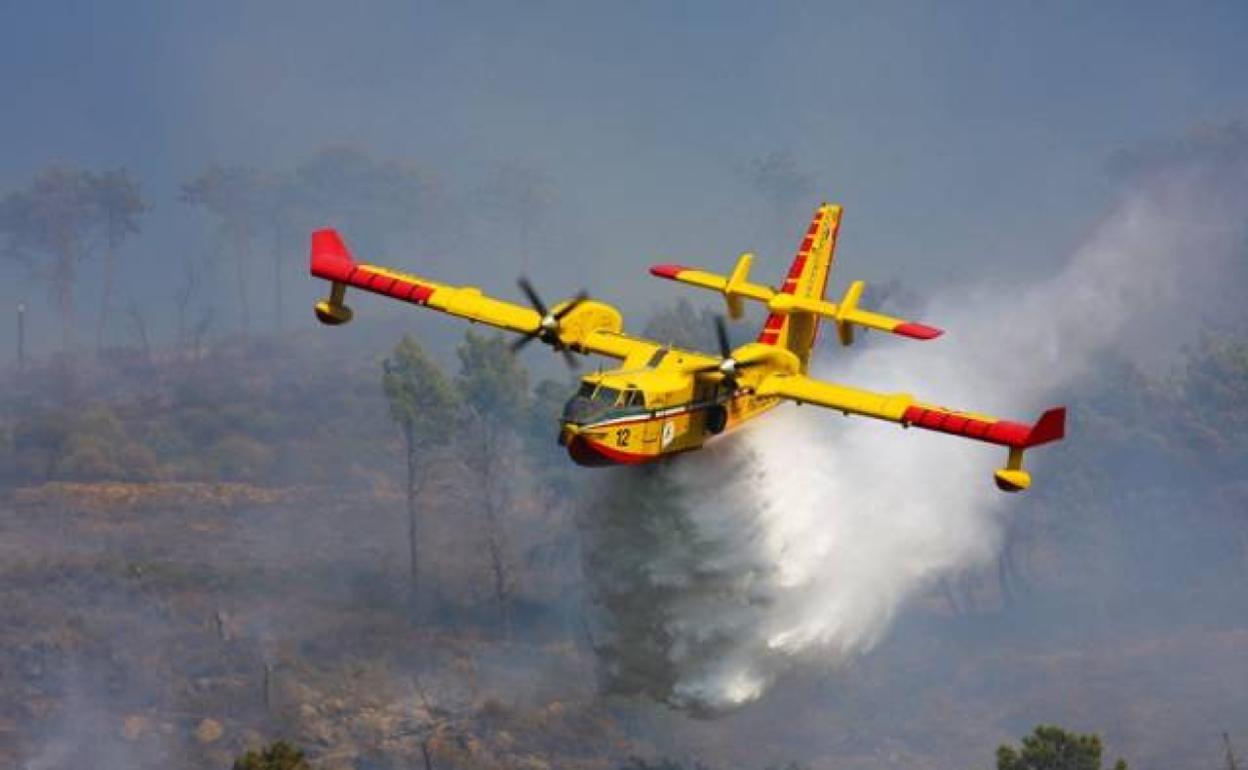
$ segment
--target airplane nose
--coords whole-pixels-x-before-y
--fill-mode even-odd
[[[571,423],[563,423],[560,432],[558,439],[559,446],[567,446],[580,432],[579,427]]]

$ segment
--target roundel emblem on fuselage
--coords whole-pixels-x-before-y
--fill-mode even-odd
[[[673,421],[668,421],[663,424],[661,435],[661,447],[665,448],[673,441],[675,434],[675,426]]]

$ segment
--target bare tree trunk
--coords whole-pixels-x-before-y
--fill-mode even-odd
[[[144,362],[150,366],[152,362],[152,350],[146,321],[137,303],[131,300],[127,312],[129,316],[143,356]]]
[[[415,614],[419,614],[421,606],[419,571],[417,500],[417,480],[418,472],[414,431],[414,427],[410,422],[404,425],[404,432],[406,447],[407,472],[406,481],[406,498],[408,522],[409,572],[410,606]]]
[[[72,289],[67,285],[58,286],[57,295],[58,311],[61,322],[62,352],[67,354],[71,352],[74,347],[74,335]]]
[[[510,601],[501,525],[499,519],[499,503],[496,486],[498,474],[495,467],[499,454],[498,438],[486,419],[478,417],[481,430],[482,447],[481,456],[482,482],[485,499],[485,514],[487,526],[487,547],[492,575],[494,593],[499,609],[504,638],[511,638]]]
[[[24,372],[26,355],[26,341],[25,322],[26,306],[24,302],[19,302],[17,308],[17,347],[16,352],[18,373]]]
[[[100,315],[96,331],[96,350],[97,354],[102,352],[105,333],[110,314],[116,267],[116,246],[113,238],[110,234],[105,251],[104,260],[104,269],[102,295]]]
[[[278,227],[275,238],[274,259],[274,306],[275,330],[279,332],[283,329],[283,260],[286,239],[283,228]]]
[[[263,701],[266,712],[271,712],[273,701],[274,667],[272,663],[265,661],[263,671]]]
[[[175,295],[176,313],[176,341],[180,357],[186,354],[189,346],[188,329],[188,311],[196,289],[197,281],[197,275],[194,261],[187,261],[185,271],[185,280]]]
[[[247,241],[245,234],[240,232],[234,234],[235,269],[236,275],[236,287],[239,299],[240,320],[241,328],[244,337],[248,336],[250,328],[250,318],[247,291],[246,271]]]
[[[72,300],[73,278],[73,265],[74,257],[67,249],[58,256],[58,264],[52,277],[53,285],[62,327],[62,352],[68,354],[73,346],[73,304]]]
[[[209,314],[204,313],[196,324],[191,337],[192,363],[198,365],[205,355],[207,335],[211,325],[212,318]]]

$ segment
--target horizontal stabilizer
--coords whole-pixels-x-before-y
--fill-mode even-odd
[[[755,300],[765,305],[769,313],[781,316],[796,314],[808,314],[832,320],[836,323],[839,338],[846,346],[854,342],[854,326],[882,331],[917,340],[929,340],[943,335],[943,329],[858,308],[858,301],[866,287],[864,282],[856,281],[849,287],[840,303],[773,290],[769,287],[749,282],[746,277],[754,255],[746,253],[741,256],[731,276],[725,276],[707,271],[675,264],[659,264],[649,268],[652,275],[719,292],[725,297],[730,317],[736,319],[742,316],[742,299]]]
[[[725,297],[729,318],[738,319],[743,315],[743,299],[749,299],[766,303],[777,293],[770,287],[748,282],[748,273],[752,264],[753,254],[745,253],[739,257],[731,275],[724,276],[694,268],[673,264],[661,264],[651,266],[650,273],[655,276],[719,292]]]

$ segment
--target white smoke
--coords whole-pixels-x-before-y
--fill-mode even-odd
[[[943,576],[987,563],[996,558],[1004,521],[1016,499],[995,490],[991,473],[1004,462],[1005,450],[811,407],[786,406],[664,471],[680,494],[679,538],[658,542],[640,574],[662,598],[646,605],[663,617],[629,622],[660,624],[670,666],[666,697],[677,705],[714,712],[756,699],[794,659],[836,660],[871,649],[906,602]],[[1219,283],[1243,268],[1245,179],[1242,161],[1235,173],[1196,164],[1151,177],[1108,215],[1056,276],[1010,286],[970,286],[934,298],[923,317],[950,331],[935,342],[886,342],[840,358],[841,367],[816,364],[813,375],[867,388],[911,392],[921,400],[1025,421],[1097,373],[1098,362],[1109,353],[1172,354],[1227,292]],[[1027,462],[1038,486],[1046,484],[1045,453],[1063,451],[1061,444],[1031,452]],[[1068,428],[1077,441],[1078,424]]]

